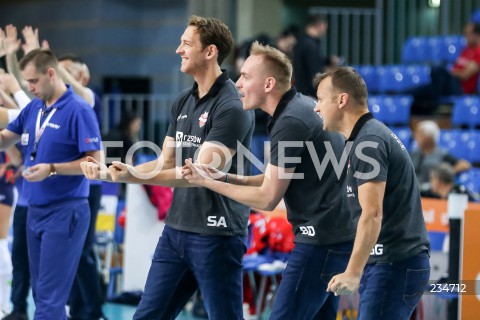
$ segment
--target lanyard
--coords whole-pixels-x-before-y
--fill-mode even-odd
[[[44,122],[40,128],[40,122],[43,112],[42,108],[39,110],[36,122],[35,131],[35,139],[34,143],[33,150],[30,155],[31,161],[34,161],[36,156],[38,143],[44,132],[46,127],[51,119],[54,113],[56,112],[57,108],[53,108],[49,113],[49,114]]]

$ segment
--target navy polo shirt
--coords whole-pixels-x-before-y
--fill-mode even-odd
[[[176,142],[176,166],[183,166],[185,159],[190,158],[196,160],[197,152],[205,141],[213,143],[219,143],[231,149],[237,149],[237,143],[241,144],[248,150],[250,146],[254,125],[254,113],[250,111],[244,111],[239,94],[234,84],[229,78],[225,71],[216,80],[206,95],[199,99],[197,84],[181,93],[173,105],[170,123],[167,136],[174,138]],[[175,229],[190,232],[208,235],[223,235],[227,236],[247,234],[247,225],[250,211],[248,207],[233,200],[208,189],[198,188],[175,188],[172,204],[165,220],[166,224]],[[232,159],[229,172],[234,174],[249,175],[250,171],[250,164],[245,157],[239,159],[238,151]]]
[[[38,114],[45,106],[45,102],[37,98],[31,101],[15,120],[6,128],[19,135],[28,134],[28,141],[26,154],[24,162],[26,168],[41,163],[61,163],[73,161],[85,156],[85,152],[102,149],[98,124],[92,109],[82,98],[74,94],[71,87],[67,85],[68,89],[49,109],[57,108],[38,143],[36,156],[34,160],[29,159],[33,149],[35,138],[35,127]],[[29,182],[25,180],[23,190],[30,206],[46,205],[66,200],[86,198],[89,192],[89,185],[87,179],[82,175],[56,175],[39,182]],[[40,123],[43,124],[49,113],[41,117]]]
[[[315,103],[312,99],[301,94],[293,88],[284,94],[278,105],[268,126],[271,137],[271,165],[282,168],[295,168],[294,172],[297,176],[292,179],[285,193],[284,198],[287,210],[287,218],[292,225],[295,236],[295,242],[317,245],[330,245],[353,240],[355,236],[355,223],[349,210],[343,208],[342,195],[342,190],[344,186],[344,168],[340,166],[338,178],[332,163],[341,157],[344,146],[344,140],[339,134],[323,131],[323,121],[314,110]],[[329,157],[328,164],[322,169],[320,164],[325,163]],[[332,152],[328,154],[326,144]]]
[[[377,243],[370,256],[368,263],[383,262],[393,262],[407,259],[429,249],[430,245],[423,216],[419,188],[416,179],[413,165],[406,149],[398,137],[391,132],[385,125],[373,118],[372,113],[366,113],[356,123],[348,140],[354,143],[350,152],[347,173],[347,185],[343,195],[348,207],[355,216],[360,217],[362,210],[358,198],[358,187],[364,183],[376,181],[387,182],[383,202],[383,214],[381,230]]]

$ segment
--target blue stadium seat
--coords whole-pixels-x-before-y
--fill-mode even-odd
[[[444,45],[442,39],[439,38],[441,37],[428,37],[427,40],[427,50],[425,58],[427,62],[435,64],[438,64],[442,62],[443,58],[443,53]]]
[[[381,93],[397,93],[407,88],[406,66],[401,65],[387,65],[383,66],[377,67],[378,83],[378,91]]]
[[[426,37],[409,37],[405,42],[402,49],[402,63],[422,63],[426,61],[426,56],[428,48],[427,39]]]
[[[461,173],[457,180],[457,183],[464,185],[469,191],[476,193],[480,193],[480,168],[473,168],[469,170],[469,171]]]
[[[444,49],[442,51],[443,56],[442,57],[443,60],[448,63],[452,63],[456,61],[461,52],[466,46],[466,40],[463,35],[450,35],[441,37],[443,44]]]
[[[361,75],[365,82],[367,86],[367,90],[370,92],[377,92],[378,90],[378,83],[376,67],[369,65],[361,65],[356,68],[357,72]]]
[[[466,159],[472,163],[476,164],[480,164],[480,131],[476,130],[478,131],[471,131],[469,135],[467,142],[466,140],[466,144],[468,151],[468,155],[467,153]]]
[[[383,103],[384,96],[380,96],[380,95],[376,96],[372,95],[368,97],[368,104],[370,112],[373,114],[376,119],[384,123],[388,123],[389,117],[388,112],[384,106]]]
[[[410,151],[411,146],[412,142],[412,133],[410,127],[392,127],[391,130],[402,142],[407,150],[408,151]]]
[[[462,97],[458,97],[454,98],[454,104],[452,116],[452,125],[455,127],[468,127],[473,128],[480,125],[480,99],[475,96],[466,96]]]
[[[424,65],[410,65],[404,67],[404,71],[403,75],[405,79],[404,84],[404,89],[409,89],[428,84],[431,82],[430,73],[430,66]]]
[[[374,114],[375,118],[383,122],[387,125],[392,126],[403,126],[408,125],[410,118],[410,111],[413,100],[411,96],[400,95],[384,96],[381,95],[377,96],[369,96],[369,107],[370,111]]]
[[[471,138],[471,131],[467,130],[458,130],[452,129],[454,130],[441,130],[439,146],[449,151],[453,155],[458,158],[468,159],[470,156],[470,148],[468,147],[468,143]]]
[[[430,246],[432,251],[442,251],[443,249],[444,242],[446,237],[447,232],[439,232],[429,231],[428,234],[430,242]]]

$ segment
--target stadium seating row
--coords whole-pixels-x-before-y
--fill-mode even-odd
[[[427,63],[431,64],[446,63],[453,63],[457,58],[466,45],[466,39],[461,35],[447,35],[449,36],[409,37],[405,42],[402,49],[402,62],[409,64]]]
[[[428,84],[431,80],[430,76],[431,68],[427,65],[382,65],[378,66],[368,65],[359,65],[357,66],[353,66],[364,79],[366,83],[368,91],[371,93],[401,93],[405,91],[419,86]]]

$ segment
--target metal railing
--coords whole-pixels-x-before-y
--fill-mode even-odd
[[[143,120],[143,125],[139,135],[139,139],[153,142],[158,145],[161,146],[169,125],[172,104],[176,96],[164,94],[106,94],[102,96],[103,106],[103,114],[102,133],[105,134],[110,130],[118,125],[122,116],[126,112],[134,112],[140,116]]]
[[[430,7],[427,0],[423,1],[415,0],[375,0],[374,5],[368,8],[344,8],[315,6],[310,8],[309,12],[327,14],[329,23],[329,28],[326,37],[325,53],[337,55],[343,57],[347,65],[371,64],[369,65],[392,64],[400,62],[402,47],[408,37],[413,36],[455,35],[462,33],[464,25],[470,20],[473,13],[480,8],[480,0],[441,0],[439,7]]]

